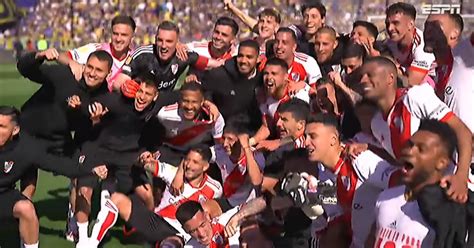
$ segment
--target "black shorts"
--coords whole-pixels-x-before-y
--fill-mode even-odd
[[[18,190],[13,189],[2,193],[0,193],[0,220],[10,219],[14,219],[13,212],[14,205],[19,201],[22,200],[30,200],[18,191]]]
[[[215,200],[221,209],[222,213],[224,213],[233,208],[233,207],[230,203],[227,198],[223,197],[219,198],[215,199]]]
[[[133,163],[138,159],[139,152],[118,152],[92,146],[88,146],[83,149],[82,153],[84,156],[83,162],[80,166],[84,166],[87,170],[91,170],[95,167],[99,165],[105,164],[109,170],[108,175],[108,180],[114,182],[116,185],[116,191],[126,194],[130,193],[134,188],[134,182],[132,178],[132,171]],[[78,178],[78,182],[77,187],[88,187],[95,188],[98,184],[98,178],[94,175],[90,175],[84,177]],[[144,183],[139,181],[144,179],[140,178],[137,183]],[[140,173],[135,173],[136,175],[140,175]]]
[[[135,193],[129,196],[132,202],[131,207],[131,212],[130,217],[127,223],[133,227],[135,227],[137,231],[143,235],[147,242],[153,243],[155,242],[159,242],[168,237],[178,234],[178,231],[174,228],[160,216],[159,216],[152,211],[148,210],[141,199]]]

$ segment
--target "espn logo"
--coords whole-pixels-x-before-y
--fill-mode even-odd
[[[421,9],[421,13],[425,15],[434,14],[448,14],[446,13],[453,14],[460,14],[461,12],[461,5],[459,4],[422,4]]]

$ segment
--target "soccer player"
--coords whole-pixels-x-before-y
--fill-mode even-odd
[[[359,20],[353,23],[353,28],[350,34],[350,39],[354,42],[363,46],[369,56],[377,56],[381,54],[374,47],[377,37],[379,33],[377,27],[373,23],[365,21]]]
[[[293,30],[285,27],[281,27],[278,31],[276,35],[276,41],[274,45],[274,53],[277,58],[284,60],[287,64],[289,68],[288,75],[289,80],[296,82],[304,82],[314,88],[317,80],[321,77],[321,72],[319,67],[315,60],[311,57],[306,54],[296,52],[297,45],[296,41],[296,36]],[[303,84],[298,84],[299,88],[304,88]]]
[[[251,145],[254,146],[259,143],[259,142],[268,138],[276,139],[280,138],[276,131],[276,124],[279,117],[277,111],[278,107],[283,103],[287,102],[293,98],[301,99],[307,103],[309,103],[309,96],[310,86],[306,85],[304,89],[300,90],[295,94],[289,94],[288,64],[284,60],[277,58],[271,58],[266,63],[263,72],[264,87],[259,93],[261,94],[258,97],[260,110],[262,114],[262,125],[256,134],[251,139]]]
[[[19,222],[19,232],[25,248],[37,248],[39,245],[39,223],[33,203],[25,196],[15,189],[16,182],[26,173],[32,168],[38,167],[42,169],[71,177],[75,177],[92,174],[93,173],[101,178],[105,178],[107,174],[107,168],[103,165],[92,168],[92,170],[88,170],[80,165],[80,158],[76,157],[71,158],[54,156],[43,150],[41,142],[20,129],[19,122],[19,111],[12,107],[0,106],[0,159],[3,163],[0,173],[0,199],[1,203],[0,219],[2,222],[9,219],[17,219]]]
[[[434,229],[427,223],[420,211],[417,199],[421,190],[426,186],[433,184],[438,184],[445,174],[450,166],[452,155],[456,148],[457,141],[455,132],[448,124],[434,120],[422,120],[419,128],[407,142],[402,150],[399,160],[403,167],[403,175],[402,179],[405,185],[386,190],[379,195],[375,209],[376,219],[376,238],[375,247],[401,247],[405,246],[418,247],[434,247],[434,242],[436,237]]]
[[[191,238],[186,234],[177,220],[175,214],[179,205],[191,200],[193,201],[202,202],[214,197],[218,197],[223,192],[220,184],[206,175],[205,171],[209,166],[209,161],[211,157],[211,153],[208,146],[199,145],[190,149],[186,157],[182,162],[179,167],[160,162],[151,156],[151,153],[143,153],[141,157],[145,169],[155,176],[165,177],[169,185],[175,176],[180,176],[186,179],[181,195],[173,196],[169,190],[166,191],[167,196],[163,199],[161,208],[158,214],[148,209],[136,194],[129,195],[130,197],[118,192],[113,193],[110,198],[102,206],[98,216],[98,221],[94,226],[91,237],[85,247],[97,247],[103,238],[107,230],[114,225],[119,215],[131,226],[135,227],[137,231],[143,235],[145,240],[150,243],[161,242],[169,237],[178,235],[182,237],[185,242]]]
[[[425,22],[424,37],[425,46],[424,47],[424,51],[431,53],[435,56],[436,65],[435,74],[433,78],[435,84],[434,86],[436,93],[441,100],[444,100],[446,88],[454,66],[454,60],[452,51],[460,39],[463,27],[462,17],[457,14],[430,14]]]
[[[329,114],[318,114],[309,117],[306,126],[306,148],[308,152],[308,157],[310,161],[318,161],[329,170],[336,175],[337,195],[338,203],[342,208],[344,212],[342,219],[348,236],[340,238],[346,238],[351,243],[351,247],[363,247],[370,233],[372,225],[375,220],[375,216],[373,212],[377,195],[383,190],[399,183],[400,174],[396,168],[370,151],[366,151],[353,158],[346,153],[344,145],[341,142],[341,136],[340,129],[337,118],[333,115]],[[332,228],[330,223],[328,229]]]
[[[189,53],[186,60],[180,60],[176,55],[176,48],[179,38],[179,29],[177,25],[168,21],[163,21],[158,27],[155,44],[148,45],[137,48],[130,58],[129,57],[122,68],[122,72],[115,82],[113,87],[117,90],[123,85],[126,89],[121,91],[132,98],[133,94],[129,94],[127,88],[137,86],[129,79],[133,79],[143,73],[148,73],[152,74],[159,91],[171,91],[174,87],[179,77],[189,65],[203,71],[208,67],[215,67],[219,66],[224,62],[220,62],[200,56],[196,53]],[[125,83],[125,82],[133,84],[131,86]]]
[[[112,35],[110,43],[90,43],[85,45],[60,54],[57,62],[68,65],[78,81],[81,78],[87,59],[90,53],[99,50],[103,50],[109,53],[113,59],[113,64],[111,73],[107,80],[109,91],[112,91],[115,79],[122,70],[122,67],[127,59],[133,52],[131,43],[133,38],[136,26],[135,22],[132,17],[128,16],[120,15],[113,18],[111,22],[111,27]]]
[[[211,40],[202,42],[192,42],[187,44],[187,48],[191,51],[195,52],[201,56],[210,59],[220,60],[224,61],[229,59],[236,55],[236,48],[237,36],[239,29],[239,27],[235,20],[229,17],[224,16],[217,19],[212,32]]]
[[[372,57],[363,65],[361,82],[364,88],[364,97],[374,102],[378,105],[379,111],[374,117],[371,125],[373,134],[385,150],[393,158],[397,159],[400,155],[401,149],[409,139],[411,135],[417,131],[421,120],[428,119],[436,119],[445,122],[454,129],[458,140],[457,148],[459,154],[457,164],[456,174],[447,176],[442,180],[450,182],[450,187],[447,192],[453,200],[464,202],[467,200],[467,182],[471,157],[471,151],[472,139],[465,139],[472,136],[469,130],[466,126],[435,94],[433,90],[428,84],[424,84],[407,89],[397,89],[397,69],[394,63],[390,59],[383,57]]]
[[[409,85],[419,85],[425,77],[432,69],[432,65],[435,59],[433,55],[423,51],[424,47],[423,32],[415,27],[416,11],[415,7],[413,5],[401,2],[399,2],[389,6],[386,11],[386,18],[385,23],[389,38],[387,45],[396,60],[402,67],[407,78]]]
[[[217,114],[217,120],[213,121],[210,117],[210,114],[204,106],[204,90],[201,84],[195,82],[191,82],[183,85],[180,91],[180,98],[178,102],[171,104],[160,109],[157,115],[157,119],[164,129],[165,135],[162,146],[158,149],[161,155],[161,161],[176,165],[180,162],[187,151],[192,145],[201,144],[213,145],[221,141],[223,129],[225,124],[224,119],[220,113]]]
[[[326,26],[319,28],[315,35],[314,49],[316,60],[321,70],[322,75],[325,76],[332,71],[341,72],[341,58],[339,54],[336,54],[336,49],[339,43],[338,43],[336,31],[331,27]]]
[[[140,87],[133,100],[118,94],[107,94],[95,99],[93,103],[87,103],[81,104],[81,110],[92,119],[95,129],[89,133],[88,141],[83,144],[81,152],[85,157],[84,166],[89,168],[101,163],[105,163],[114,172],[108,177],[117,182],[117,191],[127,193],[133,190],[140,191],[147,196],[147,205],[151,208],[153,204],[151,193],[147,194],[142,191],[151,191],[151,185],[141,177],[132,176],[132,166],[138,159],[141,147],[139,143],[141,132],[147,120],[151,118],[161,106],[169,104],[174,98],[168,99],[167,93],[162,93],[157,103],[158,91],[151,75],[138,76]],[[78,223],[79,235],[78,247],[85,247],[88,237],[87,232],[93,188],[98,184],[96,178],[78,178],[77,187],[79,192],[76,201],[76,218]]]
[[[265,56],[268,42],[275,38],[275,34],[279,28],[281,23],[281,18],[279,13],[275,10],[271,8],[266,8],[261,11],[258,15],[258,20],[251,17],[234,5],[231,0],[224,0],[225,7],[232,13],[236,16],[257,35],[254,39],[260,44],[260,54]]]

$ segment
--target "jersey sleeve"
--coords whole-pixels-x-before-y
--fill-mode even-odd
[[[257,151],[258,152],[254,152],[254,158],[261,171],[263,172],[263,171],[265,167],[265,158],[262,153]]]
[[[221,113],[218,118],[214,124],[213,131],[212,129],[212,134],[214,139],[218,139],[222,138],[224,126],[225,126],[225,122],[223,117]]]
[[[358,177],[362,182],[366,182],[378,188],[382,189],[386,189],[392,186],[397,182],[400,175],[400,169],[392,165],[385,160],[381,158],[374,153],[370,151],[365,151],[358,156],[353,162],[353,167]]]
[[[154,172],[154,176],[161,178],[166,184],[170,185],[172,182],[177,172],[178,168],[179,167],[176,167],[164,162],[158,162],[157,170]]]
[[[144,66],[148,66],[153,61],[148,61],[151,57],[155,56],[154,53],[153,53],[154,49],[153,45],[146,45],[148,46],[144,46],[137,48],[131,56],[129,56],[122,67],[122,73],[129,76],[133,78],[134,74],[136,74],[139,69]],[[154,55],[150,56],[149,57],[149,55],[153,54]]]
[[[408,92],[408,96],[407,99],[409,108],[411,113],[420,119],[434,119],[442,121],[446,121],[453,116],[453,113],[446,104],[439,99],[434,92],[433,88],[432,88],[427,84],[423,84],[412,87]]]
[[[309,56],[308,57],[306,63],[303,63],[303,65],[307,73],[307,83],[312,86],[316,84],[317,80],[321,78],[322,76],[320,68],[316,61],[313,57]]]
[[[431,66],[435,59],[433,54],[427,53],[423,50],[423,46],[421,45],[415,49],[413,56],[413,59],[411,64],[409,70],[419,71],[424,73],[426,74],[430,70]]]
[[[96,51],[99,50],[101,45],[98,43],[90,43],[88,44],[87,44],[78,48],[73,49],[69,51],[68,50],[69,55],[72,59],[80,64],[86,64],[87,60],[87,59],[91,53]]]
[[[188,58],[187,62],[196,69],[199,70],[205,70],[207,67],[209,60],[208,58],[201,56],[194,52],[188,52]]]

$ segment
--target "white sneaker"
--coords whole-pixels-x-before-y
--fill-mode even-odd
[[[76,244],[76,248],[97,248],[97,246],[95,246],[89,242],[88,238],[86,241],[81,241]]]

